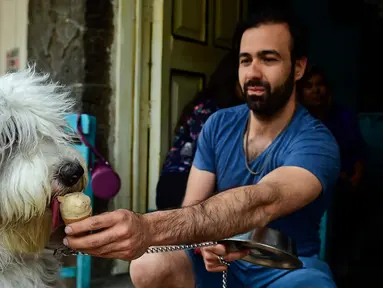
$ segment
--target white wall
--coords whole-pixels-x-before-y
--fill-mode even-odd
[[[20,68],[25,67],[27,59],[27,39],[28,17],[28,0],[0,0],[0,75],[3,75],[6,71],[6,59],[7,51],[15,48],[19,48],[19,58]]]

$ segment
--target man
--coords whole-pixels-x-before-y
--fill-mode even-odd
[[[183,208],[138,215],[125,209],[93,217],[66,227],[67,237],[63,242],[74,249],[97,256],[133,260],[130,271],[135,287],[221,287],[221,273],[216,273],[228,268],[218,260],[221,255],[225,261],[233,261],[228,270],[228,287],[322,287],[335,287],[328,266],[318,259],[320,243],[318,227],[339,174],[339,151],[335,140],[327,128],[296,103],[295,82],[302,77],[305,70],[306,62],[295,25],[285,14],[271,10],[258,15],[244,28],[239,47],[239,80],[248,104],[220,110],[209,118],[202,129],[195,158],[188,182]],[[299,255],[305,268],[292,271],[260,267],[244,261],[235,261],[245,256],[246,252],[229,253],[222,244],[202,249],[202,257],[189,251],[142,255],[149,246],[171,245],[219,240],[265,226],[276,229],[295,239]],[[78,236],[86,231],[103,229],[103,231],[82,237]]]

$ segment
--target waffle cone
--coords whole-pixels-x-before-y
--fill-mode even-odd
[[[63,218],[63,220],[65,224],[66,225],[77,222],[81,221],[91,216],[92,213],[89,213],[88,215],[78,218]]]

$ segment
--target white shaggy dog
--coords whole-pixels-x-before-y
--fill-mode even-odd
[[[49,81],[48,75],[37,74],[32,67],[25,70],[0,77],[0,238],[0,288],[13,287],[32,288],[57,287],[57,278],[59,263],[54,257],[43,253],[44,248],[56,243],[51,243],[53,232],[62,231],[63,226],[57,229],[57,220],[59,216],[51,207],[55,200],[57,195],[83,190],[88,182],[85,161],[72,145],[73,135],[64,118],[67,113],[71,113],[74,103],[69,97],[69,93],[61,86]],[[62,236],[57,238],[59,246],[62,240]]]

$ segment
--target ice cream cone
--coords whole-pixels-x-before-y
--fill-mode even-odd
[[[65,224],[67,225],[71,223],[77,222],[85,219],[92,215],[92,210],[90,197],[85,194],[81,192],[74,192],[66,195],[58,197],[58,201],[60,202],[60,211],[61,217]]]

